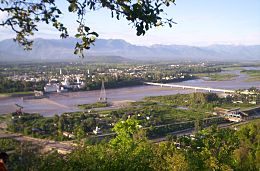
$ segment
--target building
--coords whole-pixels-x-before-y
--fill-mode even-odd
[[[61,81],[62,86],[64,86],[66,88],[70,88],[70,84],[67,78],[65,78],[65,79],[62,83]]]
[[[221,108],[216,107],[214,110],[215,111],[214,114],[221,116],[230,121],[235,122],[240,122],[246,119],[248,116],[245,112],[241,111],[240,108],[231,109],[227,109]]]
[[[49,83],[44,86],[44,91],[48,93],[53,92],[57,92],[58,89],[59,91],[59,85],[57,84],[51,84]]]
[[[67,132],[63,132],[63,134],[62,132],[63,136],[73,139],[75,138],[75,135],[71,133]]]
[[[44,95],[43,91],[38,91],[34,90],[34,93],[36,97],[39,97]]]
[[[93,131],[93,132],[95,135],[99,134],[103,133],[102,132],[98,126],[96,126],[96,127]]]

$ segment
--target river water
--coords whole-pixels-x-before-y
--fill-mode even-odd
[[[92,103],[97,102],[99,97],[100,91],[96,90],[95,91],[73,92],[64,93],[58,94],[51,94],[49,98],[28,100],[23,100],[17,97],[7,98],[0,98],[0,114],[3,114],[13,112],[16,110],[15,104],[18,104],[24,107],[23,111],[30,113],[39,113],[45,116],[51,116],[55,114],[60,114],[66,112],[80,111],[76,105],[81,104]],[[129,100],[134,101],[140,100],[146,96],[152,96],[167,95],[181,93],[190,93],[195,91],[193,90],[179,89],[153,86],[143,85],[144,86],[128,87],[124,88],[110,89],[106,90],[108,101],[113,102],[117,102],[125,100]],[[253,86],[259,88],[260,88],[260,82],[245,82],[248,78],[247,74],[240,73],[240,70],[234,70],[230,71],[222,71],[222,73],[229,73],[238,75],[234,80],[226,81],[208,81],[203,79],[190,80],[172,84],[186,85],[202,87],[221,88],[226,89],[230,89],[234,90],[239,89],[249,88]],[[245,69],[255,69],[260,70],[260,67],[257,68],[253,67],[246,67]]]

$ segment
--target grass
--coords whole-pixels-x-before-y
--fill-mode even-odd
[[[249,82],[260,81],[260,70],[244,70],[240,72],[247,74],[249,77],[246,81]]]
[[[255,123],[255,124],[260,122],[260,118],[252,120],[250,120],[247,122],[241,122],[234,125],[239,128],[239,127],[246,126],[250,124]]]
[[[201,74],[196,74],[196,76],[201,77],[208,77],[210,81],[224,81],[233,80],[239,75],[233,74],[219,74],[213,73],[215,74],[209,73],[205,73]]]
[[[35,93],[31,91],[26,91],[28,92],[19,92],[5,93],[0,93],[0,97],[9,97],[23,95],[32,95]]]
[[[222,68],[222,70],[227,71],[241,70],[243,70],[243,68],[239,67],[225,67],[227,68]]]
[[[219,107],[225,108],[229,109],[240,108],[241,110],[253,107],[257,106],[253,104],[243,103],[236,103],[238,104],[233,103],[229,103],[227,104],[223,104],[220,106]]]
[[[96,102],[97,103],[88,104],[84,104],[78,105],[80,109],[87,109],[98,108],[107,107],[110,105],[108,103]]]
[[[7,116],[6,118],[7,115],[0,115],[0,123],[7,120]]]
[[[157,102],[153,102],[149,101],[150,102],[146,101],[139,101],[137,102],[131,102],[131,105],[134,106],[149,106],[158,105]]]

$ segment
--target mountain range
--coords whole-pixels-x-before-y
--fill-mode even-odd
[[[120,39],[98,39],[95,44],[91,49],[86,51],[85,58],[84,60],[91,61],[99,60],[105,62],[117,62],[140,61],[175,61],[192,60],[223,61],[247,61],[260,60],[260,45],[214,45],[203,47],[180,45],[158,45],[146,46],[134,45]],[[32,51],[26,51],[11,39],[8,39],[0,41],[0,61],[41,61],[73,61],[77,56],[73,54],[75,44],[78,39],[70,38],[65,39],[35,39]]]

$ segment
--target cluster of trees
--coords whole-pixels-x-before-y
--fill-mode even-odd
[[[250,91],[256,93],[251,95],[249,94],[242,94],[238,93],[234,95],[232,99],[235,101],[242,101],[244,103],[248,104],[250,102],[255,101],[258,105],[260,102],[260,90],[258,89],[251,88],[247,91]],[[238,90],[238,92],[241,91],[246,91],[244,90]]]
[[[53,136],[53,137],[57,135],[57,130],[55,125],[54,118],[52,118],[44,117],[38,114],[32,114],[25,113],[17,115],[15,114],[10,114],[9,117],[10,121],[8,124],[8,130],[12,132],[15,132],[22,133],[25,135],[30,135],[35,137],[44,138],[51,136]]]
[[[199,111],[212,111],[215,106],[219,106],[223,103],[225,103],[225,99],[220,98],[214,93],[208,93],[196,92],[198,93],[184,94],[169,95],[165,96],[145,97],[145,100],[150,101],[156,101],[156,102],[174,106],[184,106],[190,109],[190,110]]]
[[[196,132],[197,132],[202,129],[208,127],[212,125],[224,123],[228,123],[228,121],[223,118],[215,118],[215,117],[203,119],[203,117],[201,116],[196,116],[198,117],[194,120],[183,122],[178,123],[178,122],[170,124],[166,124],[159,126],[152,126],[148,129],[147,130],[147,135],[148,137],[153,139],[155,138],[167,136],[168,134],[179,131],[188,130],[193,130]]]
[[[55,115],[55,116],[57,123],[57,129],[60,139],[58,140],[64,140],[65,137],[60,133],[65,132],[73,133],[75,136],[75,138],[79,140],[87,136],[86,135],[86,134],[92,132],[92,131],[98,124],[96,118],[97,116],[94,114],[88,114],[81,112],[76,112],[72,113],[65,113],[60,116]]]
[[[10,154],[10,161],[7,168],[14,170],[87,170],[169,170],[181,171],[196,170],[200,171],[203,170],[233,170],[238,171],[243,170],[254,171],[260,169],[260,153],[259,149],[260,133],[260,122],[259,120],[240,127],[238,131],[233,130],[226,128],[221,130],[215,126],[202,130],[193,136],[180,136],[182,137],[169,136],[167,141],[156,144],[147,140],[145,131],[139,127],[138,121],[131,119],[118,122],[113,129],[118,135],[107,143],[102,143],[94,145],[88,145],[80,146],[68,155],[60,155],[56,152],[52,152],[46,155],[40,155],[36,149],[33,153],[24,146],[21,154],[20,145],[12,146],[16,153]],[[11,150],[6,148],[6,143],[1,138],[0,143],[0,149]],[[22,158],[26,158],[26,164],[20,162]],[[10,145],[19,142],[8,142]],[[14,156],[20,156],[21,158],[12,157]],[[27,155],[23,155],[26,151]],[[22,164],[25,166],[19,166]]]
[[[247,103],[251,98],[247,95],[243,95],[235,94],[231,96],[223,97],[218,97],[217,94],[213,93],[208,93],[196,92],[198,93],[184,94],[180,94],[164,96],[159,96],[145,97],[145,100],[150,101],[161,103],[174,106],[184,106],[192,110],[197,111],[212,112],[215,107],[234,108],[256,106],[253,104],[244,103],[240,103],[234,104],[232,101],[241,99],[243,96],[243,99],[247,99]]]
[[[188,67],[181,67],[174,69],[177,71],[175,72],[183,73],[187,73],[191,74],[198,73],[210,73],[221,72],[221,67],[213,66],[206,66],[208,67],[202,66],[194,66],[190,67],[186,66]]]
[[[175,68],[172,67],[168,65],[158,65],[156,66],[148,67],[147,71],[143,74],[142,78],[144,81],[159,82],[167,83],[170,82],[178,82],[197,78],[192,75],[192,74],[201,73],[211,73],[220,72],[221,70],[221,68],[217,67],[209,67],[195,66],[189,67],[184,65],[184,66],[175,67]],[[172,79],[166,80],[162,78],[166,78],[164,77],[173,77]]]
[[[38,82],[22,81],[14,81],[6,78],[2,78],[1,80],[0,78],[0,93],[8,93],[19,92],[23,92],[37,90],[42,90],[46,83],[45,81]]]
[[[6,164],[8,170],[19,171],[31,170],[35,171],[39,169],[40,160],[42,160],[42,146],[35,144],[30,143],[32,142],[21,142],[13,139],[3,138],[1,139],[0,140],[0,149],[1,153],[3,151],[9,153],[9,157]]]
[[[143,80],[139,78],[135,78],[130,76],[123,75],[125,76],[120,76],[114,77],[116,76],[107,75],[103,76],[104,75],[100,76],[95,76],[95,78],[94,79],[86,77],[86,86],[84,90],[95,90],[100,89],[102,84],[102,80],[106,81],[105,82],[105,88],[113,88],[128,87],[132,86],[141,85],[143,84]]]
[[[95,111],[95,110],[79,112],[65,113],[60,116],[56,115],[53,117],[44,117],[37,114],[26,114],[26,113],[19,115],[13,114],[9,117],[13,117],[8,127],[10,131],[22,133],[26,135],[30,135],[43,138],[47,137],[52,139],[61,140],[66,140],[67,138],[63,136],[62,132],[68,132],[74,135],[76,139],[80,139],[92,134],[93,129],[97,126],[102,129],[102,132],[111,132],[111,129],[114,124],[121,119],[126,120],[130,118],[139,120],[141,125],[144,127],[149,128],[147,134],[151,138],[167,135],[167,133],[190,128],[194,128],[200,125],[200,127],[205,127],[214,124],[222,123],[224,120],[214,120],[213,113],[213,107],[233,104],[227,102],[213,93],[194,93],[192,94],[181,94],[165,96],[147,97],[145,101],[131,103],[127,106],[123,108],[112,110]],[[104,107],[108,105],[107,103],[98,103],[81,105],[82,108],[89,109],[99,107]]]
[[[30,114],[25,113],[18,115],[12,114],[10,117],[10,121],[8,125],[8,130],[14,132],[22,133],[25,135],[29,135],[34,137],[43,138],[47,138],[57,140],[65,140],[69,138],[64,136],[63,137],[63,132],[69,132],[74,134],[76,139],[81,139],[86,136],[86,133],[91,132],[95,127],[97,123],[93,115],[88,115],[83,113],[79,113],[67,114],[65,113],[60,116],[56,115],[53,117],[44,117],[38,114]]]

